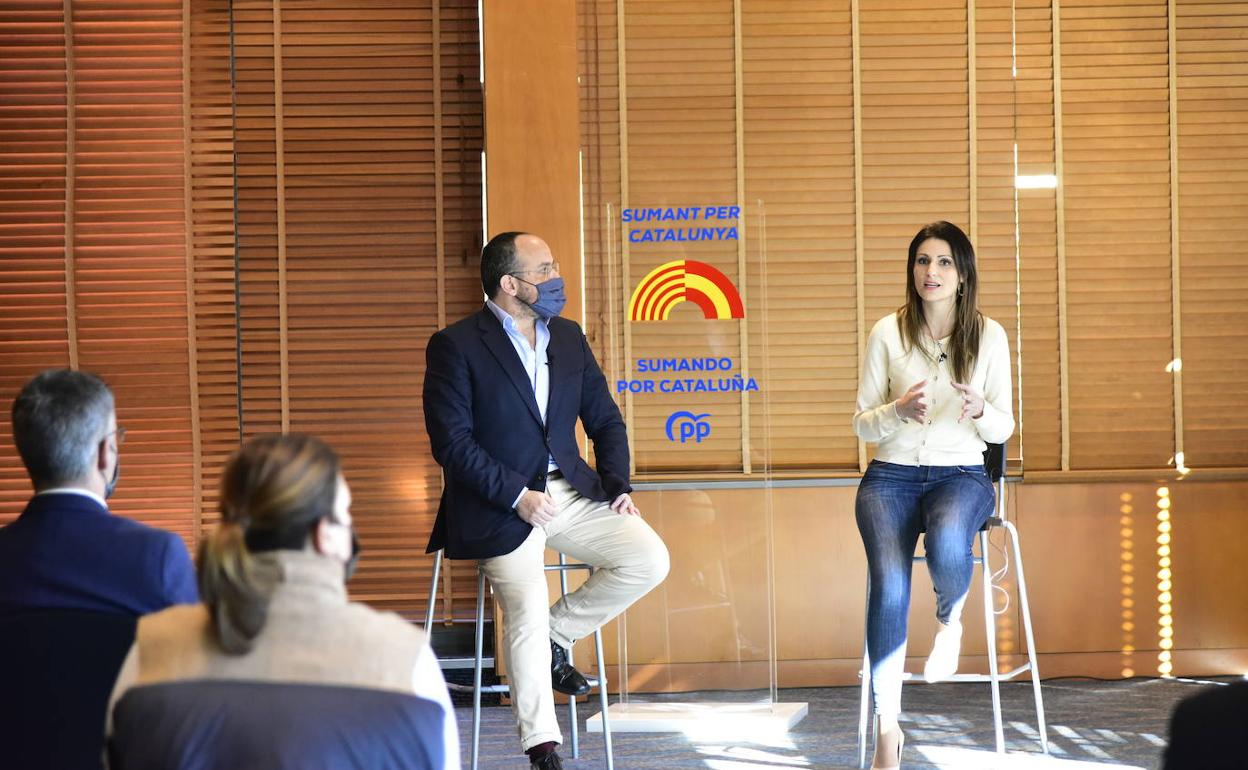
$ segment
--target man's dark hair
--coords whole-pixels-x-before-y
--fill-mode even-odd
[[[100,378],[90,373],[65,369],[50,369],[37,375],[24,386],[13,404],[11,415],[14,442],[36,490],[59,486],[83,478],[90,470],[98,443],[105,438],[109,415],[115,410],[112,391]]]
[[[494,298],[500,289],[501,278],[517,269],[515,240],[526,233],[518,231],[509,231],[495,235],[483,248],[481,263],[481,278],[483,290],[487,297]]]

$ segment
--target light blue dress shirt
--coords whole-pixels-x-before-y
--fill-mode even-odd
[[[548,322],[540,318],[535,321],[536,347],[532,347],[512,316],[492,301],[487,299],[486,304],[489,309],[498,319],[518,356],[532,386],[534,395],[543,423],[545,423],[549,396],[550,380],[549,363],[547,353],[550,337]],[[548,473],[559,469],[552,455],[548,460]],[[513,509],[526,490],[522,489],[513,504]]]

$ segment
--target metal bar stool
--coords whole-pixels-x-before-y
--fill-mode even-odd
[[[1002,680],[1010,680],[1024,672],[1030,671],[1042,751],[1048,755],[1047,732],[1030,611],[1017,529],[1006,517],[1005,444],[990,444],[984,454],[985,471],[997,487],[995,516],[989,518],[978,534],[981,555],[973,558],[973,563],[980,566],[981,571],[988,665],[989,674],[955,674],[945,681],[990,683],[993,706],[996,750],[1003,755],[1005,747],[999,685]],[[1017,569],[1019,597],[1027,645],[1028,662],[1004,672],[998,670],[992,572],[989,562],[989,532],[998,527],[1005,531],[1011,544]],[[858,733],[859,767],[865,768],[871,693],[870,686],[871,672],[864,622],[864,637]],[[921,676],[906,673],[902,681],[923,681]],[[924,556],[914,556],[914,563],[927,562]],[[870,581],[868,576],[867,592],[869,597]]]
[[[474,672],[473,686],[448,682],[448,689],[459,692],[472,692],[473,700],[471,770],[478,769],[481,708],[481,696],[482,692],[507,693],[510,689],[508,684],[482,685],[484,626],[484,602],[486,586],[486,575],[478,563],[475,624]],[[601,710],[607,770],[614,770],[612,739],[608,710],[608,688],[601,632],[599,628],[593,633],[598,669],[597,675],[585,677],[590,685],[598,690]],[[567,572],[573,570],[586,570],[592,575],[595,567],[584,563],[569,563],[561,552],[558,564],[545,565],[546,572],[559,572],[561,594],[567,595]],[[425,626],[426,630],[431,628],[436,603],[438,582],[444,554],[440,549],[435,556]],[[568,705],[571,737],[572,759],[580,758],[576,697],[568,697]],[[573,662],[573,652],[568,650],[569,662]]]

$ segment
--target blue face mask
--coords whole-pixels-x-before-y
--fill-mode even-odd
[[[516,296],[519,300],[534,311],[540,318],[548,320],[554,317],[559,316],[566,303],[565,285],[562,277],[555,277],[541,283],[533,283],[512,274],[516,279],[535,287],[539,293],[536,301],[530,303]]]

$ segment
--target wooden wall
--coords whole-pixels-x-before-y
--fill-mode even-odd
[[[1127,483],[1009,484],[1008,512],[1019,529],[1041,672],[1045,676],[1133,677],[1248,673],[1248,545],[1243,533],[1248,482],[1138,482]],[[606,634],[613,647],[626,643],[632,690],[765,688],[768,641],[767,560],[771,558],[775,576],[775,621],[779,687],[854,684],[861,663],[866,562],[852,512],[856,486],[773,489],[771,496],[771,553],[767,548],[766,494],[758,489],[646,490],[635,496],[646,517],[663,536],[672,552],[672,571],[666,582],[627,613],[623,631]],[[934,596],[924,566],[915,566],[913,586],[908,670],[920,670],[935,629]],[[998,648],[1005,662],[1025,650],[1013,560],[1003,583],[1011,598],[998,595]],[[964,614],[963,671],[986,671],[982,596],[977,569]],[[1004,534],[996,533],[991,559],[1000,568]],[[1159,572],[1170,569],[1168,597]]]
[[[579,320],[582,306],[579,192],[579,156],[577,140],[576,11],[574,0],[523,0],[484,3],[485,90],[488,107],[485,114],[486,178],[499,180],[498,185],[487,183],[486,228],[490,236],[510,229],[531,232],[546,240],[559,264],[570,295],[564,316]]]
[[[960,222],[979,246],[985,305],[1022,348],[1021,432],[1012,444],[1012,467],[1027,479],[1011,485],[1011,511],[1022,533],[1043,673],[1115,677],[1167,673],[1243,673],[1248,667],[1247,570],[1236,537],[1248,495],[1237,414],[1213,428],[1204,401],[1212,391],[1239,403],[1225,386],[1192,387],[1243,367],[1242,326],[1225,323],[1210,337],[1208,311],[1248,292],[1240,279],[1209,283],[1230,254],[1201,208],[1206,201],[1235,222],[1248,218],[1243,198],[1207,173],[1213,162],[1243,174],[1244,74],[1235,30],[1248,26],[1244,4],[1140,3],[1106,10],[1081,3],[790,3],[582,0],[577,21],[588,334],[605,365],[624,378],[637,358],[697,338],[698,331],[630,329],[619,308],[647,268],[620,238],[619,207],[679,205],[695,199],[752,206],[765,197],[767,244],[749,218],[744,250],[683,247],[654,258],[707,258],[758,293],[744,269],[766,248],[771,272],[770,324],[734,327],[743,347],[771,334],[774,437],[752,472],[748,440],[701,455],[667,448],[645,421],[662,412],[622,398],[648,479],[683,475],[682,488],[648,487],[637,499],[673,549],[673,575],[608,634],[614,657],[625,644],[632,688],[676,690],[765,686],[770,632],[767,582],[775,578],[774,634],[780,686],[852,683],[861,653],[865,561],[852,515],[853,484],[735,490],[699,480],[853,476],[865,455],[847,433],[858,345],[869,322],[901,301],[899,259],[914,228],[940,216]],[[931,585],[918,568],[911,647],[920,664],[933,629]],[[978,585],[969,600],[966,668],[984,665]],[[1016,596],[1000,618],[999,649],[1018,652],[1022,634]],[[1014,192],[1014,172],[1058,175],[1059,189]],[[561,9],[548,30],[529,29],[534,48],[564,45]],[[522,178],[490,174],[490,200],[526,190]],[[769,413],[746,402],[737,425],[762,425]],[[487,68],[526,65],[486,46]],[[1190,475],[1165,470],[1185,448]],[[1192,356],[1181,377],[1168,362],[1184,350]],[[1170,509],[1158,508],[1158,488],[1169,489]],[[1206,354],[1210,344],[1224,352],[1216,365]],[[1169,598],[1158,573],[1171,569]]]
[[[490,230],[527,228],[550,240],[599,356],[618,373],[645,347],[682,339],[676,326],[612,347],[629,335],[618,308],[647,265],[625,266],[605,205],[673,203],[704,192],[725,205],[766,199],[770,296],[742,266],[760,263],[763,230],[747,219],[743,243],[705,253],[777,312],[765,328],[755,303],[743,322],[727,322],[737,352],[766,339],[775,355],[776,436],[768,448],[738,436],[705,461],[674,451],[634,421],[643,469],[747,477],[853,477],[866,454],[846,432],[863,325],[898,302],[897,250],[919,224],[942,215],[964,222],[981,248],[991,314],[1021,321],[1023,458],[1012,505],[1023,533],[1045,673],[1156,674],[1170,626],[1174,673],[1242,673],[1245,647],[1243,519],[1248,428],[1246,280],[1237,269],[1248,175],[1248,11],[1243,3],[1143,2],[1110,6],[1050,0],[935,4],[637,0],[486,1],[483,118],[474,3],[155,3],[155,23],[99,4],[38,2],[0,16],[4,37],[2,292],[0,392],[7,400],[30,374],[49,365],[76,365],[103,373],[117,388],[120,421],[131,430],[116,510],[177,531],[192,546],[213,517],[217,468],[242,436],[271,429],[314,430],[343,448],[366,550],[355,595],[414,616],[423,608],[429,559],[421,554],[439,485],[418,417],[423,337],[479,303],[475,257],[481,241],[479,151],[486,144]],[[733,491],[705,483],[700,489],[640,492],[639,501],[673,547],[673,577],[629,615],[627,642],[637,687],[709,686],[731,674],[755,682],[769,643],[767,549],[756,528],[770,515],[781,685],[850,680],[861,642],[862,555],[851,517],[852,486]],[[14,452],[0,456],[0,521],[14,517],[29,491]],[[1011,153],[1017,139],[1021,172],[1057,174],[1059,190],[1020,193],[1014,222]],[[737,429],[761,428],[768,411],[737,398]],[[923,581],[916,579],[916,651],[930,631]],[[1172,598],[1166,615],[1159,586],[1163,545],[1171,547]],[[1157,488],[1169,487],[1173,530],[1161,532]],[[1182,450],[1194,472],[1181,481],[1163,468]],[[445,614],[464,609],[461,564]],[[1017,615],[1007,612],[1002,644],[1018,644]],[[662,410],[624,402],[631,419]],[[1019,77],[1006,76],[1015,42]]]
[[[157,2],[134,6],[39,1],[0,9],[0,393],[6,406],[30,375],[53,366],[79,367],[101,374],[115,389],[119,422],[129,429],[113,511],[178,532],[192,551],[214,521],[220,467],[242,439],[264,432],[297,431],[321,435],[341,453],[366,557],[351,588],[356,599],[422,617],[432,559],[423,554],[440,490],[440,470],[428,452],[419,403],[426,340],[436,329],[480,307],[482,97],[479,76],[478,14],[476,2],[362,0],[347,2]],[[0,428],[0,524],[18,515],[31,491],[4,422]]]
[[[869,457],[850,429],[860,349],[872,324],[904,300],[906,245],[922,224],[943,218],[963,226],[976,246],[982,310],[1003,324],[1015,355],[1017,433],[1010,443],[1013,464],[1030,472],[1160,471],[1178,466],[1248,472],[1248,425],[1240,415],[1244,390],[1230,384],[1248,373],[1248,282],[1235,271],[1226,232],[1248,219],[1248,199],[1239,180],[1248,174],[1248,52],[1243,39],[1248,3],[1144,0],[1109,5],[1083,0],[842,0],[835,2],[739,0],[581,0],[581,144],[585,155],[586,263],[592,266],[591,333],[622,341],[601,353],[619,379],[638,376],[640,360],[686,354],[713,331],[719,347],[756,367],[762,391],[740,400],[702,398],[720,426],[699,448],[672,446],[661,430],[664,418],[690,399],[632,396],[623,399],[640,470],[700,477],[712,474],[856,475]],[[628,322],[619,308],[652,267],[685,258],[708,262],[724,273],[745,295],[746,318],[737,324],[682,315],[663,322]],[[739,205],[738,240],[632,244],[618,212],[700,204]],[[1055,188],[1017,187],[1014,176],[1049,175]]]

